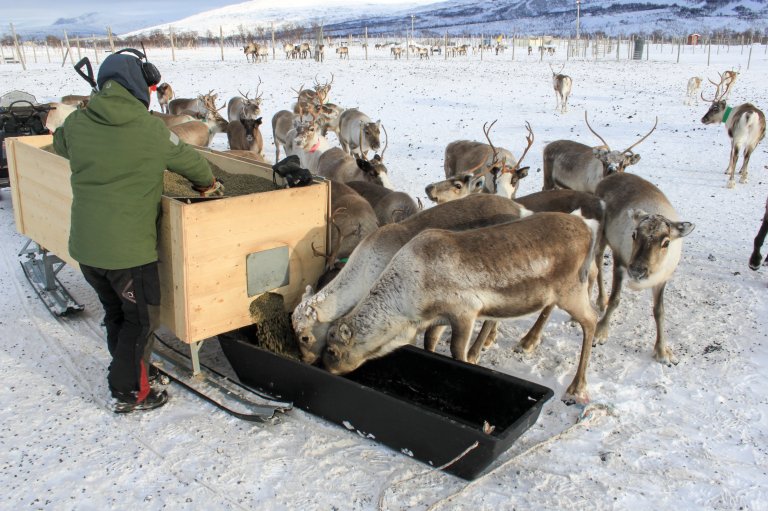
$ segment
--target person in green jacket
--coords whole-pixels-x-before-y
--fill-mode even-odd
[[[160,74],[152,64],[128,54],[118,52],[107,57],[100,66],[97,78],[98,91],[85,108],[72,113],[54,134],[54,147],[57,153],[69,159],[71,171],[72,201],[69,253],[79,263],[86,281],[94,288],[104,309],[108,348],[112,358],[108,373],[109,388],[116,402],[114,410],[119,413],[156,408],[165,404],[168,398],[166,391],[152,389],[149,380],[150,337],[156,327],[160,299],[157,241],[164,171],[168,169],[187,178],[201,195],[223,194],[223,187],[214,177],[206,160],[190,146],[179,140],[160,120],[149,113],[150,89],[159,82]]]

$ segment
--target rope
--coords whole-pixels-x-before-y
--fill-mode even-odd
[[[498,472],[507,466],[530,453],[537,450],[558,440],[576,428],[590,425],[594,419],[601,415],[606,416],[616,416],[616,411],[612,405],[601,403],[590,403],[584,407],[578,416],[576,422],[559,433],[532,446],[514,456],[483,476],[470,482],[454,493],[442,499],[435,502],[427,508],[427,511],[433,511],[450,502],[494,473]],[[454,459],[442,466],[396,481],[382,490],[379,497],[379,510],[384,510],[383,502],[386,491],[405,482],[425,476],[448,467],[460,459],[477,446],[477,441]]]
[[[438,467],[421,472],[397,481],[388,486],[385,485],[379,496],[378,503],[378,510],[384,510],[384,495],[387,489],[389,489],[413,479],[420,478],[426,475],[431,474],[449,467],[458,461],[471,451],[479,446],[479,442],[475,441],[467,448],[458,455],[448,462]]]

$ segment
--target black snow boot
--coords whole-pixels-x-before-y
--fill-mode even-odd
[[[163,406],[168,400],[168,393],[164,390],[158,391],[152,388],[146,398],[140,402],[136,402],[136,394],[132,393],[125,395],[119,393],[113,392],[113,396],[116,401],[114,413],[129,413],[134,411],[151,410]]]

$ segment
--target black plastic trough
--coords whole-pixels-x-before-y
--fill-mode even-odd
[[[443,470],[468,480],[476,478],[503,452],[536,421],[545,402],[553,396],[553,391],[546,387],[486,368],[456,361],[450,358],[408,346],[379,359],[370,361],[346,376],[333,375],[320,368],[282,357],[249,343],[242,330],[218,336],[222,349],[240,380],[245,384],[267,392],[277,398],[293,402],[295,406],[351,430],[435,467],[447,464],[477,442],[477,446]]]

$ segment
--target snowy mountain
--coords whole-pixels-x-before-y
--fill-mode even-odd
[[[388,0],[357,2],[349,0],[332,0],[322,3],[305,0],[278,1],[274,0],[252,0],[200,12],[200,6],[190,5],[185,9],[119,12],[115,6],[69,18],[61,18],[51,25],[39,27],[22,26],[16,28],[25,36],[59,35],[65,29],[71,34],[103,34],[107,25],[120,35],[140,35],[167,29],[172,25],[177,32],[194,31],[203,36],[208,32],[218,34],[220,26],[227,35],[269,30],[273,22],[278,29],[293,25],[309,27],[313,24],[322,24],[327,35],[361,34],[366,27],[370,34],[402,34],[413,25],[417,34],[477,34],[481,33],[574,35],[576,28],[576,9],[573,0],[505,0],[482,2],[471,0],[452,0],[443,2]],[[582,0],[580,4],[580,27],[583,32],[604,32],[611,35],[660,32],[670,36],[694,32],[705,33],[725,30],[742,31],[750,29],[759,33],[768,32],[768,0],[680,0],[674,3],[649,0],[640,2],[631,0]]]

